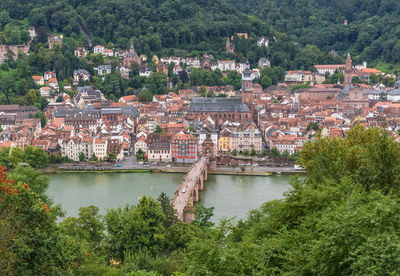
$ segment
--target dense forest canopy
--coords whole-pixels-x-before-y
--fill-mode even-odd
[[[327,51],[350,52],[360,60],[375,61],[384,61],[390,63],[400,63],[400,27],[400,2],[395,0],[318,0],[251,0],[247,1],[233,0],[226,0],[244,13],[255,16],[265,22],[276,31],[285,33],[295,40],[304,45],[309,44],[315,45],[321,49]],[[344,24],[346,19],[348,25]]]
[[[36,27],[41,31],[62,33],[79,41],[83,44],[87,43],[86,36],[93,40],[93,44],[106,44],[110,42],[118,48],[126,48],[132,41],[139,52],[149,55],[153,53],[174,54],[182,53],[175,50],[183,50],[184,53],[198,54],[207,50],[223,57],[225,39],[237,32],[247,32],[255,39],[261,36],[267,36],[273,45],[277,38],[282,45],[271,49],[267,54],[271,57],[274,65],[279,65],[289,69],[307,68],[308,64],[289,61],[303,53],[303,47],[313,44],[325,54],[333,50],[343,57],[347,52],[351,52],[359,62],[365,60],[375,64],[381,61],[393,64],[400,62],[400,32],[399,23],[400,3],[394,0],[364,1],[354,0],[350,1],[344,0],[327,1],[319,0],[266,0],[250,0],[245,2],[236,0],[197,1],[169,0],[164,1],[96,0],[68,0],[50,1],[46,0],[20,1],[5,0],[0,8],[4,10],[0,17],[0,40],[7,42],[18,40],[22,42],[27,40],[26,33],[13,38],[2,39],[1,34],[18,27],[16,22],[4,28],[9,19],[27,23]],[[250,56],[252,60],[255,50],[250,48],[240,53],[244,59],[251,52]],[[331,57],[319,61],[333,62]]]

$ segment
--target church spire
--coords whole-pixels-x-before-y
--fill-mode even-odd
[[[352,75],[353,71],[352,66],[352,62],[350,54],[348,52],[346,59],[345,70],[344,77],[344,81],[345,85],[351,85],[352,83]]]

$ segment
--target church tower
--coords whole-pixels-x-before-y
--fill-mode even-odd
[[[242,74],[242,103],[244,103],[248,105],[250,107],[252,103],[252,96],[253,88],[251,74],[250,65],[248,61],[247,60],[245,69]]]
[[[347,85],[351,85],[352,83],[352,62],[350,54],[348,54],[346,60],[345,68],[344,79],[344,84]]]

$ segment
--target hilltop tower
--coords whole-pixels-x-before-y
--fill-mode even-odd
[[[348,54],[346,60],[345,68],[344,79],[344,84],[347,85],[351,85],[352,83],[352,62],[350,54]]]
[[[229,53],[235,54],[235,45],[230,41],[229,37],[227,37],[226,44],[226,52]]]

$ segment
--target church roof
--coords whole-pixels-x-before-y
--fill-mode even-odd
[[[241,112],[250,112],[250,111],[247,105],[242,103],[241,99],[221,98],[194,98],[191,103],[189,107],[189,111],[196,112],[236,112],[234,111]]]

